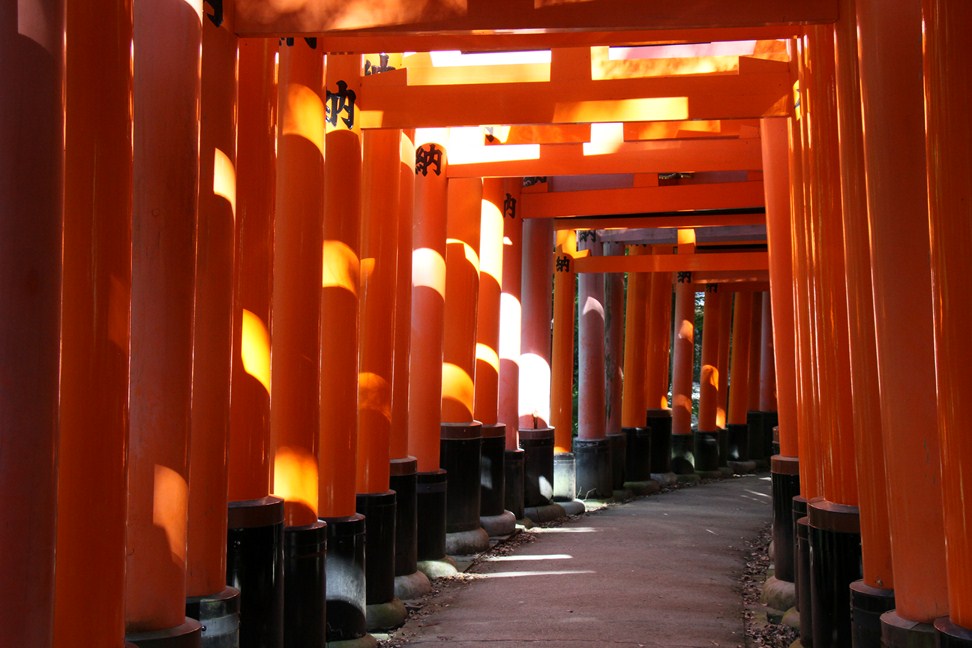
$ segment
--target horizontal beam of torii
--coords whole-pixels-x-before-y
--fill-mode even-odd
[[[759,181],[705,184],[695,184],[632,188],[530,193],[522,193],[519,211],[523,218],[553,218],[599,216],[653,212],[667,212],[683,210],[729,210],[764,207],[763,183]],[[717,220],[717,224],[728,224]]]
[[[666,228],[687,229],[739,225],[758,225],[765,224],[765,212],[761,209],[755,210],[735,210],[707,212],[703,211],[695,212],[654,214],[650,213],[586,217],[564,217],[554,219],[554,230],[624,228]]]
[[[580,273],[661,272],[690,272],[695,273],[768,271],[768,253],[764,252],[721,252],[667,255],[663,254],[618,256],[589,256],[578,258],[571,258],[566,266],[569,271]],[[562,261],[559,266],[555,264],[555,268],[566,268],[561,257],[557,257]]]
[[[552,66],[551,80],[546,82],[448,85],[408,85],[408,68],[364,77],[361,81],[359,117],[362,128],[437,128],[494,124],[557,124],[611,122],[638,122],[684,120],[747,119],[792,115],[792,81],[787,62],[741,57],[738,74],[593,80],[575,67],[573,74],[560,74]]]
[[[519,177],[634,173],[655,173],[758,170],[762,168],[761,146],[758,138],[740,139],[705,139],[622,142],[602,150],[591,144],[486,145],[449,151],[448,177]]]
[[[557,45],[630,44],[660,42],[786,38],[797,34],[800,25],[834,23],[838,16],[838,0],[803,0],[794,3],[775,0],[681,0],[676,3],[652,1],[624,2],[610,0],[380,0],[235,0],[235,29],[240,36],[271,36],[304,35],[319,37],[327,51],[359,52],[380,51],[427,51],[431,49],[511,49]]]

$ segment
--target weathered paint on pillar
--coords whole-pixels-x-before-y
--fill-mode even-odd
[[[627,298],[625,305],[625,336],[624,351],[622,407],[622,426],[627,427],[639,427],[645,424],[646,396],[646,367],[651,340],[649,334],[651,319],[644,316],[650,302],[650,293],[652,286],[652,275],[645,273],[628,273]],[[628,254],[632,256],[648,253],[645,246],[628,246]]]
[[[575,230],[561,230],[556,232],[555,270],[553,280],[553,323],[550,402],[551,406],[550,423],[555,429],[555,453],[571,452],[572,446],[573,412],[573,392],[574,334],[577,276],[574,271],[573,262],[577,249]]]
[[[325,73],[325,161],[323,187],[323,248],[321,302],[320,386],[319,517],[343,517],[355,514],[355,473],[357,445],[358,331],[358,301],[360,258],[361,182],[361,136],[359,110],[362,56],[353,54],[327,55]],[[375,461],[372,469],[378,472],[377,479],[387,478],[388,462]]]
[[[69,61],[66,72],[66,96],[63,265],[57,512],[57,560],[54,587],[53,643],[58,646],[85,648],[93,645],[117,648],[123,645],[127,446],[128,440],[129,326],[131,291],[132,122],[129,110],[132,95],[131,48],[132,3],[110,0],[98,3],[67,2]],[[47,626],[30,628],[36,621],[25,615],[11,623],[5,614],[22,612],[17,604],[25,584],[42,585],[26,580],[14,585],[5,579],[18,576],[15,567],[3,564],[3,591],[17,596],[4,601],[3,637],[13,645],[48,645],[38,637],[26,638],[19,630],[47,632]],[[24,435],[3,413],[4,429],[37,443],[39,427]],[[27,562],[15,543],[3,535],[4,554],[20,562]],[[21,371],[27,366],[9,357],[5,350],[0,353],[4,366]],[[18,522],[4,523],[30,542],[35,541]],[[9,446],[4,439],[4,454],[22,463],[24,455]],[[7,320],[16,315],[4,296],[0,298]],[[43,219],[36,215],[26,221],[43,232]],[[0,213],[14,213],[16,203],[0,206]],[[3,134],[14,155],[24,152]],[[0,226],[4,240],[12,240],[6,224]],[[22,484],[34,488],[39,472]],[[43,403],[38,392],[30,394],[31,403]],[[4,162],[0,162],[4,179],[11,177]],[[4,463],[0,469],[6,477],[13,468]],[[3,277],[10,277],[13,269],[3,266]],[[4,92],[25,96],[7,85]],[[32,256],[39,250],[32,244],[26,248]],[[4,482],[4,492],[19,498]],[[0,258],[13,259],[5,247]],[[3,343],[11,341],[4,326]],[[4,188],[4,195],[17,196]]]
[[[291,46],[280,46],[279,57],[277,174],[274,231],[272,313],[271,445],[273,456],[273,493],[285,500],[285,525],[301,526],[315,523],[318,517],[318,447],[320,408],[319,372],[321,275],[322,195],[324,144],[323,55],[300,38]]]
[[[412,254],[412,301],[409,372],[408,454],[417,458],[419,472],[439,471],[440,421],[442,390],[443,320],[446,286],[446,261],[447,153],[442,144],[436,142],[422,143],[416,141]]]
[[[717,363],[718,387],[718,394],[716,402],[716,429],[725,429],[727,420],[728,398],[729,356],[731,338],[732,298],[732,293],[726,292],[722,298],[723,303],[720,311],[719,324],[719,349]]]
[[[486,425],[496,425],[498,418],[500,308],[503,281],[504,219],[510,217],[507,210],[515,210],[515,205],[506,198],[506,182],[501,179],[490,178],[483,181],[483,196],[480,221],[480,268],[476,354],[474,418]]]
[[[192,360],[192,327],[197,220],[200,57],[202,3],[166,2],[134,4],[134,115],[132,321],[130,401],[131,405],[128,491],[129,495],[125,610],[128,633],[172,628],[184,623],[186,580],[186,535],[188,496],[188,457]]]
[[[672,274],[665,272],[657,272],[650,275],[651,282],[647,334],[648,338],[647,363],[645,374],[645,386],[646,406],[650,409],[668,409],[669,376],[672,324]],[[664,253],[659,245],[654,248],[654,254]]]
[[[941,487],[940,444],[937,429],[938,415],[931,391],[935,376],[930,269],[926,258],[928,230],[922,94],[922,43],[920,6],[916,3],[887,4],[868,0],[860,0],[857,11],[864,132],[864,142],[878,362],[887,474],[908,474],[908,480],[888,480],[890,524],[894,566],[896,611],[904,619],[925,622],[948,613]],[[892,212],[896,218],[881,217]]]
[[[836,73],[843,215],[842,219],[849,336],[851,342],[849,351],[853,419],[862,552],[863,579],[867,585],[879,588],[894,589],[888,514],[887,487],[876,354],[866,193],[857,49],[856,19],[854,13],[854,0],[842,0],[841,17],[836,26]],[[782,422],[783,409],[781,400],[780,409]],[[777,357],[782,351],[777,344]]]
[[[276,42],[269,39],[242,39],[239,43],[239,98],[238,115],[236,264],[237,268],[230,431],[228,497],[231,502],[264,498],[271,492],[270,407],[271,364],[269,333],[273,282],[274,208],[276,176],[276,114],[277,92],[275,74]]]
[[[479,283],[480,214],[482,209],[483,191],[482,179],[477,178],[455,178],[448,182],[447,214],[446,271],[442,376],[442,422],[466,423],[474,420],[474,408],[476,352],[476,331]]]
[[[226,587],[227,515],[227,464],[230,418],[230,385],[232,372],[233,288],[235,258],[237,105],[237,38],[231,27],[232,7],[228,7],[219,26],[210,17],[203,20],[200,113],[199,217],[196,250],[196,288],[194,310],[190,456],[188,528],[186,593],[189,597],[217,594]]]
[[[403,132],[400,139],[399,166],[399,195],[397,219],[398,235],[397,274],[395,304],[393,378],[391,401],[391,424],[390,455],[391,459],[402,459],[408,457],[409,373],[412,305],[412,234],[415,173],[415,159],[414,132]]]
[[[622,414],[623,344],[624,306],[625,300],[623,275],[619,273],[610,273],[605,276],[605,310],[606,346],[605,362],[606,370],[606,434],[620,434],[622,426],[621,421]],[[620,243],[604,243],[605,254],[615,256],[624,256],[624,245]]]
[[[542,428],[547,426],[550,419],[550,403],[551,367],[550,357],[551,339],[550,327],[552,304],[550,285],[553,261],[553,229],[551,219],[531,219],[523,224],[521,303],[521,344],[519,394],[519,427],[524,428]]]
[[[764,188],[767,213],[767,233],[770,268],[770,295],[772,311],[780,454],[786,457],[798,457],[796,397],[796,356],[793,286],[794,282],[791,257],[790,222],[791,214],[789,199],[790,182],[787,157],[787,121],[782,119],[760,121],[764,176]],[[740,316],[747,321],[754,316],[751,294],[736,293],[737,307],[741,300],[746,313]],[[734,410],[730,404],[730,417]]]
[[[359,310],[360,331],[358,390],[356,492],[361,493],[381,493],[387,491],[389,486],[392,391],[395,336],[388,334],[395,328],[396,286],[398,271],[398,225],[401,170],[401,130],[369,130],[363,137],[362,203],[361,214],[361,268]]]
[[[753,300],[753,291],[741,291],[734,294],[732,325],[730,379],[728,423],[735,425],[746,425],[746,407],[748,399],[748,372],[750,337]]]
[[[519,442],[518,436],[519,420],[519,365],[521,349],[521,277],[523,221],[518,206],[522,182],[518,177],[504,180],[505,193],[504,206],[504,229],[503,278],[500,311],[498,421],[506,426],[506,450],[517,450]]]
[[[694,352],[694,311],[695,293],[690,273],[679,273],[676,280],[673,343],[674,354],[672,388],[672,400],[673,434],[691,434],[692,400],[692,380]]]
[[[721,315],[723,308],[724,292],[719,291],[719,284],[708,284],[706,288],[703,315],[702,350],[702,361],[700,377],[700,392],[698,428],[702,432],[712,432],[717,430],[717,409],[720,380],[718,366]]]
[[[581,273],[578,283],[578,439],[601,439],[605,437],[605,322],[604,273]],[[591,250],[592,255],[600,255],[602,244],[596,240],[584,241],[582,232],[580,247]],[[597,234],[589,232],[592,239]]]
[[[969,147],[972,136],[967,108],[972,98],[972,79],[967,61],[966,38],[972,28],[972,8],[966,3],[927,0],[923,3],[925,24],[925,81],[930,229],[939,417],[941,428],[944,516],[947,552],[949,613],[952,622],[967,629],[972,627],[972,531],[967,513],[971,495],[966,477],[972,455],[972,442],[966,430],[970,415],[972,384],[967,363],[972,354],[968,333],[972,328],[972,308],[969,303],[967,279],[970,275],[969,242],[972,238],[972,197],[969,180],[972,169],[972,154]]]

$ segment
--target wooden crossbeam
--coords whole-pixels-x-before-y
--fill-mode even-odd
[[[766,252],[719,252],[699,254],[646,255],[620,256],[590,256],[572,260],[571,264],[573,272],[602,272],[609,273],[632,272],[697,272],[706,273],[713,272],[768,271],[768,256]]]
[[[615,0],[436,0],[307,0],[300,2],[257,0],[235,0],[236,32],[244,36],[318,35],[328,51],[366,52],[371,51],[426,51],[433,49],[499,47],[535,45],[559,40],[559,44],[604,44],[784,38],[795,34],[799,25],[834,23],[838,16],[838,0],[803,0],[794,3],[775,0],[740,0],[721,2],[710,0],[682,0],[677,3],[647,2],[619,2]]]
[[[571,229],[638,228],[696,228],[737,225],[754,225],[765,224],[765,213],[761,210],[745,210],[737,213],[718,213],[693,212],[682,214],[644,214],[591,217],[561,218],[554,219],[554,230]]]
[[[654,211],[663,212],[683,210],[704,210],[754,208],[763,207],[763,182],[739,182],[702,185],[682,185],[613,189],[525,194],[521,196],[520,212],[524,218],[545,218],[578,217],[615,214],[634,214]]]
[[[552,124],[689,120],[746,119],[790,115],[792,111],[791,78],[785,62],[752,60],[736,74],[714,76],[658,77],[600,80],[581,79],[553,79],[547,82],[526,83],[412,86],[408,84],[408,68],[362,78],[360,101],[361,128],[434,128],[491,124]]]
[[[483,146],[481,152],[474,149],[451,152],[447,174],[451,177],[517,177],[633,173],[656,173],[752,170],[761,170],[762,160],[759,139],[740,139],[708,140],[699,139],[678,141],[668,140],[620,143],[613,150],[597,153],[592,147],[581,144],[549,144],[523,150],[524,159],[516,159],[516,150],[510,147]]]

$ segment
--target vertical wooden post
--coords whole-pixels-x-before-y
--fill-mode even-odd
[[[648,409],[668,409],[669,372],[672,326],[672,274],[668,272],[655,272],[650,275],[651,282],[647,332],[648,358],[645,379],[646,404]],[[663,251],[657,245],[654,250],[655,255]]]
[[[574,271],[573,261],[577,248],[576,236],[574,230],[560,230],[556,232],[555,270],[553,280],[553,318],[550,402],[551,406],[550,424],[555,428],[554,453],[571,453],[571,439],[574,420],[573,411],[573,394],[574,332],[577,277]]]
[[[719,351],[717,363],[718,387],[718,396],[716,406],[716,430],[725,430],[727,420],[728,398],[729,356],[731,337],[732,302],[732,292],[726,292],[723,296],[723,303],[720,314],[719,325]]]
[[[633,428],[644,426],[647,388],[646,381],[646,368],[652,342],[649,332],[652,320],[644,316],[647,306],[650,302],[650,293],[652,285],[652,275],[647,273],[628,273],[627,299],[625,304],[624,349],[622,408],[622,427]],[[643,246],[628,246],[628,256],[644,255],[648,250]]]
[[[702,362],[700,378],[699,432],[712,433],[716,431],[716,414],[719,387],[718,362],[720,335],[720,321],[722,309],[723,295],[719,290],[719,284],[710,284],[706,287],[703,316],[702,351]]]
[[[415,152],[413,132],[403,132],[400,139],[399,180],[399,195],[397,220],[398,228],[397,280],[395,302],[395,338],[391,417],[390,456],[394,459],[403,459],[409,456],[408,444],[409,388],[409,371],[412,301],[412,238],[413,204],[415,177]]]
[[[748,368],[751,324],[753,300],[753,291],[739,291],[734,294],[732,326],[729,404],[728,419],[728,425],[746,425],[746,407],[748,400]]]
[[[969,144],[972,139],[972,131],[965,108],[972,99],[972,82],[964,54],[964,39],[972,26],[972,12],[967,4],[926,0],[924,4],[925,55],[924,66],[930,226],[939,418],[941,429],[944,519],[946,539],[949,610],[949,619],[935,622],[938,632],[961,645],[968,643],[972,626],[972,581],[969,562],[972,551],[967,511],[970,493],[965,477],[972,454],[972,444],[962,429],[969,419],[970,404],[966,395],[972,386],[966,362],[972,353],[967,334],[972,324],[972,309],[968,303],[967,278],[970,272],[968,250],[972,220],[972,197],[968,180],[972,166]]]
[[[605,323],[606,351],[605,356],[606,378],[606,434],[617,435],[621,433],[622,370],[624,309],[625,301],[623,275],[619,273],[610,273],[605,276]],[[604,243],[605,255],[624,256],[624,245],[617,243]]]
[[[503,280],[503,251],[504,219],[509,217],[506,210],[505,182],[501,179],[488,178],[483,181],[483,196],[480,223],[480,245],[479,249],[480,267],[477,323],[474,416],[485,425],[496,426],[498,418],[500,307]]]
[[[526,221],[523,226],[521,303],[522,307],[521,336],[519,417],[521,429],[544,428],[550,419],[550,348],[551,337],[550,326],[552,303],[550,295],[550,276],[552,272],[552,249],[554,243],[552,225],[548,218]]]
[[[885,630],[894,628],[898,619],[926,623],[948,612],[941,488],[940,443],[937,433],[938,413],[933,398],[914,398],[914,394],[929,390],[935,379],[935,365],[930,272],[926,256],[928,249],[928,209],[924,155],[924,130],[922,96],[922,43],[920,5],[912,2],[892,6],[870,0],[859,0],[857,7],[865,160],[879,382],[888,474],[909,474],[907,482],[888,479],[889,511],[895,582],[896,613],[883,616]],[[892,219],[882,217],[890,212],[897,215]]]
[[[132,74],[131,70],[132,2],[66,3],[69,48],[66,84],[64,213],[61,351],[60,430],[58,454],[57,557],[61,567],[55,572],[53,645],[121,647],[124,635],[124,589],[126,506],[126,461],[128,431],[129,325],[131,292],[131,120]],[[32,622],[22,618],[13,626],[4,621],[3,641],[18,645],[45,645],[17,636],[16,628]],[[6,592],[19,591],[19,587],[3,585]],[[5,607],[17,608],[14,601],[5,601]],[[16,204],[0,208],[11,213]],[[4,565],[4,575],[16,573]],[[9,86],[4,92],[18,93]]]
[[[694,351],[694,310],[695,292],[690,273],[683,273],[678,276],[675,288],[675,303],[673,345],[674,350],[672,412],[673,416],[672,429],[674,435],[687,435],[691,433],[692,399],[692,374]]]
[[[161,633],[192,636],[200,631],[199,624],[185,620],[186,547],[189,465],[188,459],[192,364],[192,327],[198,206],[200,65],[202,2],[134,2],[134,95],[133,230],[129,477],[126,589],[126,627],[131,641]]]
[[[499,370],[498,420],[506,426],[506,451],[518,451],[519,405],[519,364],[521,348],[521,298],[523,219],[519,207],[521,180],[508,178],[504,182],[505,192],[511,201],[511,214],[504,213],[504,246],[502,275],[503,279],[500,309]]]

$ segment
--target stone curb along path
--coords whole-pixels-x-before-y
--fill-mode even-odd
[[[767,475],[752,475],[681,488],[575,517],[559,525],[520,532],[532,538],[513,541],[472,564],[460,587],[445,580],[436,586],[441,591],[383,645],[394,646],[446,643],[450,646],[517,646],[531,644],[572,647],[589,646],[675,647],[742,646],[746,645],[742,600],[737,579],[743,570],[746,543],[772,520],[771,485]]]

